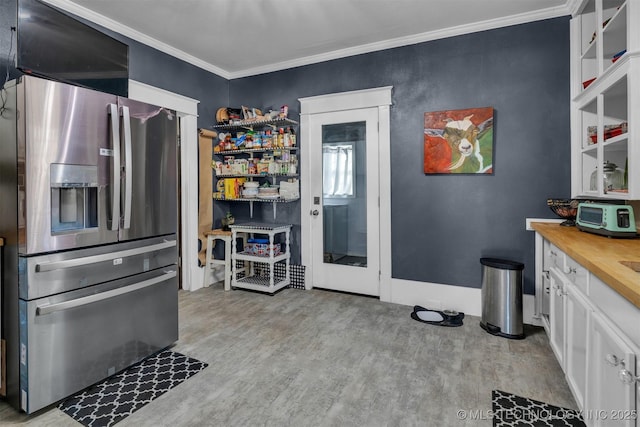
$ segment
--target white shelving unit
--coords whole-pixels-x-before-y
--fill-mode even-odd
[[[288,119],[277,119],[271,120],[245,122],[240,122],[232,124],[226,124],[213,126],[213,130],[230,132],[249,131],[268,129],[276,130],[281,127],[297,127],[298,122]],[[225,156],[244,156],[250,160],[257,158],[261,158],[264,154],[269,154],[275,157],[283,157],[283,153],[287,153],[285,157],[289,158],[298,151],[298,147],[294,146],[286,147],[252,148],[218,151],[214,151],[214,156],[221,158]],[[295,172],[288,171],[283,173],[261,173],[251,174],[247,173],[243,174],[228,173],[216,175],[216,180],[228,178],[246,178],[251,181],[267,179],[272,185],[276,185],[281,179],[298,178],[297,168]],[[229,202],[248,202],[250,206],[250,217],[253,218],[254,203],[271,203],[273,208],[273,218],[276,219],[277,212],[276,208],[278,203],[289,203],[297,200],[300,198],[262,198],[258,197],[246,198],[241,197],[237,198],[232,198],[216,197],[214,193],[214,200]]]
[[[230,226],[232,233],[232,250],[231,254],[232,274],[231,287],[248,289],[272,294],[290,284],[290,251],[289,247],[291,224],[285,224],[247,223]],[[270,251],[266,256],[262,256],[244,252],[238,252],[236,245],[238,233],[244,233],[251,238],[257,235],[268,236],[269,246],[274,245],[276,235],[284,235],[284,243],[280,243],[282,247],[280,254],[276,255]],[[236,266],[238,261],[242,261],[250,264],[243,271],[248,273],[240,278]],[[284,263],[284,277],[278,277],[275,273],[276,263]],[[267,264],[269,272],[267,276],[261,273],[255,264]]]
[[[640,199],[640,96],[640,3],[636,0],[585,0],[571,22],[572,161],[572,197],[633,200]],[[626,184],[621,188],[612,188],[605,185],[603,167],[605,162],[614,163],[626,176]],[[595,181],[590,177],[597,170]]]

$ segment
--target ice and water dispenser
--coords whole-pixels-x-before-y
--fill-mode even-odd
[[[58,164],[51,164],[50,171],[51,201],[51,234],[58,234],[85,229],[96,228],[98,224],[98,171],[97,166]]]

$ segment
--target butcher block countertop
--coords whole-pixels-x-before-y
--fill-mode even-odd
[[[627,266],[623,265],[620,261],[624,261],[638,269],[640,268],[640,238],[630,239],[610,238],[580,231],[575,227],[560,226],[556,223],[545,223],[535,222],[531,224],[533,229],[599,278],[640,309],[640,273]]]

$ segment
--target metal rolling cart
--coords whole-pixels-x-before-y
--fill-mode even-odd
[[[231,258],[232,276],[231,285],[232,289],[239,288],[248,289],[272,294],[290,284],[290,274],[289,270],[290,258],[289,246],[291,225],[287,224],[244,223],[230,226],[232,234],[232,245]],[[257,235],[268,236],[268,243],[264,244],[260,251],[248,251],[244,246],[242,252],[238,252],[237,243],[238,233],[246,233],[249,242]],[[275,248],[275,236],[284,234],[284,241],[279,252]],[[237,267],[238,260],[250,264],[244,270],[245,274],[240,276],[240,271]],[[276,266],[280,262],[284,265],[284,275],[276,275]],[[269,269],[266,275],[261,266],[266,265]]]

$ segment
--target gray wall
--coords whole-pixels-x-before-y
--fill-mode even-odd
[[[17,72],[13,66],[13,56],[16,50],[16,33],[11,28],[16,26],[17,6],[16,0],[2,0],[0,3],[0,87],[3,85],[7,76],[7,70],[9,73],[9,81],[17,76]]]
[[[544,202],[550,197],[570,197],[569,91],[569,17],[564,17],[424,43],[256,76],[229,81],[117,34],[106,32],[130,45],[130,78],[145,83],[200,100],[198,127],[211,127],[217,107],[247,105],[267,108],[288,104],[291,118],[299,115],[298,98],[389,85],[394,86],[391,125],[392,276],[396,278],[473,287],[480,287],[480,256],[504,257],[525,263],[525,291],[533,294],[534,244],[533,233],[524,230],[525,217],[553,217]],[[422,171],[423,112],[491,106],[495,109],[494,133],[495,137],[494,175],[489,176],[448,176],[424,175]],[[0,2],[0,68],[3,80],[12,25],[15,20],[15,0]],[[295,224],[292,239],[293,262],[299,262],[300,214],[304,209],[297,203],[278,204],[278,221]],[[273,221],[271,204],[256,207],[255,218]],[[235,203],[231,208],[238,219],[248,218],[248,205]],[[214,218],[219,219],[229,207],[216,203]]]
[[[298,98],[316,95],[390,85],[394,86],[391,119],[392,278],[476,287],[481,285],[480,257],[489,256],[511,259],[525,263],[525,292],[534,293],[534,234],[525,230],[525,217],[554,217],[545,205],[548,197],[570,197],[569,36],[569,17],[547,20],[455,37],[256,76],[233,80],[230,84],[230,104],[265,106],[288,104],[292,118],[299,113]],[[494,106],[494,174],[489,176],[423,175],[423,112],[486,106]],[[292,217],[279,216],[279,220],[300,224],[299,211],[289,213]]]

